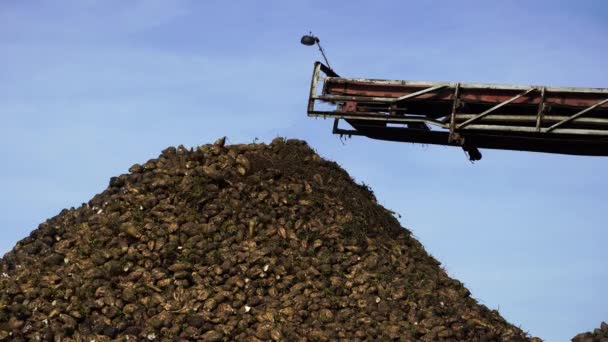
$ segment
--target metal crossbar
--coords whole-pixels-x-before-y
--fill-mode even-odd
[[[421,90],[413,93],[396,98],[393,102],[399,102],[408,99],[414,98],[420,95],[437,90],[443,88],[447,87],[447,85],[439,85],[432,87]]]
[[[524,92],[515,96],[508,100],[498,104],[495,106],[472,118],[460,124],[457,128],[459,129],[463,128],[471,123],[476,121],[490,114],[496,110],[522,97],[526,95],[535,90],[537,89],[535,88],[530,88]]]
[[[597,103],[592,106],[585,109],[573,115],[568,118],[557,123],[553,125],[546,130],[547,133],[552,131],[558,127],[563,125],[576,119],[581,116],[606,103],[608,103],[608,98],[606,99],[601,101]]]

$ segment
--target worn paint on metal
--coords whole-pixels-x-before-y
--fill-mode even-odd
[[[608,155],[608,88],[588,88],[525,86],[471,83],[403,81],[345,78],[340,77],[332,70],[317,61],[314,69],[309,98],[308,116],[334,118],[334,133],[344,134],[345,130],[338,128],[339,120],[346,120],[354,129],[349,135],[362,135],[377,139],[451,145],[466,142],[467,145],[480,147],[588,155]],[[318,101],[336,105],[336,110],[317,111],[314,106]],[[393,127],[388,124],[400,124],[404,127]],[[319,92],[318,83],[322,84]]]

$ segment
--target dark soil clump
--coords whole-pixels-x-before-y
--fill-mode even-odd
[[[478,304],[459,281],[449,278],[440,265],[387,210],[377,204],[374,195],[367,187],[356,184],[337,164],[322,159],[302,141],[277,139],[270,144],[224,146],[223,138],[214,144],[193,149],[167,148],[158,158],[130,168],[130,173],[112,178],[107,189],[79,208],[66,210],[38,227],[0,260],[0,340],[23,341],[28,340],[95,341],[122,340],[282,341],[377,340],[426,341],[526,341],[530,337],[504,320],[498,313]]]

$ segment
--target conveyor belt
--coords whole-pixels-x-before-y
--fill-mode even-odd
[[[608,89],[534,86],[516,86],[489,84],[401,81],[343,78],[321,63],[316,61],[312,79],[308,107],[308,116],[335,118],[333,133],[360,136],[383,140],[458,146],[462,146],[473,161],[481,158],[477,148],[485,148],[580,155],[608,156]],[[339,120],[347,121],[353,129],[339,129]],[[317,110],[320,101],[327,109]]]

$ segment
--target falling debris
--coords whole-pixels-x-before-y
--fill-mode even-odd
[[[189,150],[183,147],[165,149],[158,158],[130,168],[130,173],[112,178],[107,189],[79,208],[66,210],[42,224],[0,260],[0,340],[22,341],[29,340],[198,340],[207,341],[306,340],[315,341],[341,340],[467,341],[482,340],[529,341],[528,335],[470,297],[470,293],[459,281],[449,278],[437,262],[388,211],[379,205],[369,188],[357,184],[335,163],[320,158],[304,141],[276,138],[271,144],[225,145],[224,137],[213,144]]]

